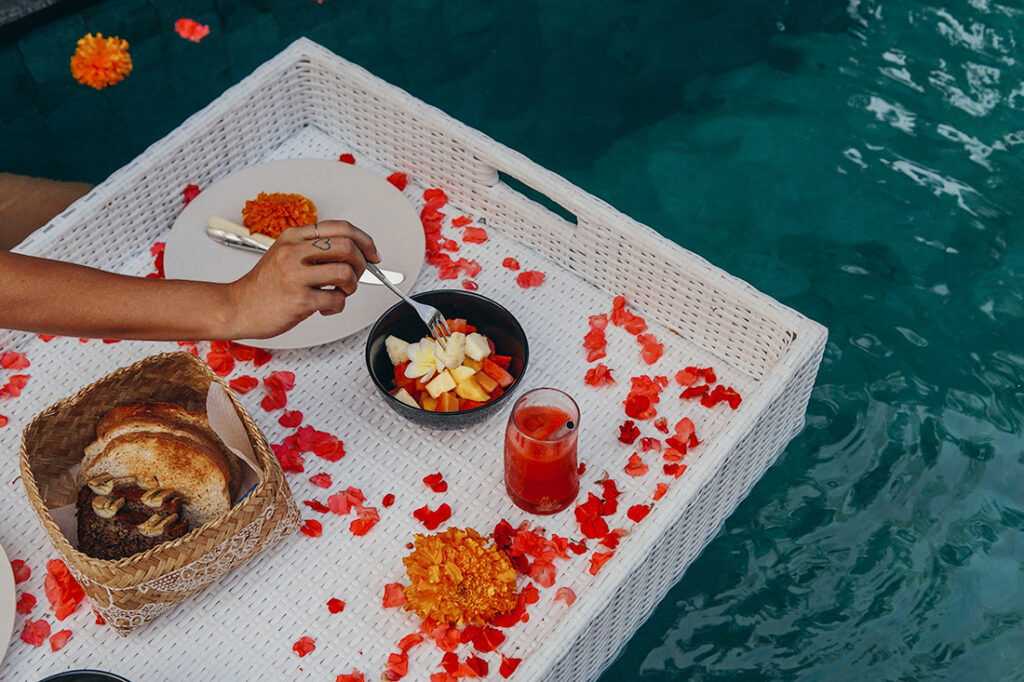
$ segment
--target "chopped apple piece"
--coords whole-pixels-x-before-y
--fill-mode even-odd
[[[456,394],[460,397],[469,400],[482,403],[488,401],[489,397],[486,391],[481,386],[474,376],[470,376],[455,387]]]
[[[483,372],[474,373],[474,376],[484,391],[490,394],[498,387],[498,383],[495,379]]]
[[[401,387],[391,394],[392,396],[401,402],[413,407],[418,408],[420,407],[408,391],[403,387]]]
[[[466,336],[465,345],[465,354],[474,360],[481,361],[491,353],[486,337],[476,331]]]
[[[456,382],[447,368],[426,384],[426,391],[434,398],[438,398],[442,393],[456,388]]]
[[[451,375],[457,384],[472,376],[476,373],[476,370],[464,364],[454,369],[450,370]]]
[[[438,359],[449,369],[454,369],[462,365],[465,357],[465,353],[466,335],[461,332],[453,332],[445,342],[445,346],[443,350],[440,348],[440,344],[436,344],[435,353]]]

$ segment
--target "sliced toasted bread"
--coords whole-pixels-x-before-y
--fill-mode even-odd
[[[211,428],[205,414],[190,412],[175,404],[167,403],[132,403],[118,406],[106,414],[97,425],[97,440],[86,447],[80,471],[87,471],[95,459],[102,453],[113,438],[132,432],[159,432],[193,439],[204,448],[220,454],[213,459],[219,465],[227,466],[230,496],[234,499],[241,481],[241,466],[236,455],[229,450]]]
[[[80,482],[102,474],[109,474],[116,477],[134,476],[140,488],[148,489],[158,487],[170,488],[179,492],[184,500],[183,513],[194,529],[228,512],[231,506],[228,469],[220,453],[200,444],[194,439],[163,432],[134,431],[115,436],[108,441],[102,453],[95,457],[89,466],[80,470]]]

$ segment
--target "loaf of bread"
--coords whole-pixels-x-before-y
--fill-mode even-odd
[[[228,513],[242,477],[239,462],[211,429],[205,414],[190,412],[177,405],[166,403],[133,403],[116,407],[104,416],[97,425],[97,440],[86,447],[79,473],[80,494],[78,499],[79,549],[96,558],[117,558],[128,556],[184,534]]]

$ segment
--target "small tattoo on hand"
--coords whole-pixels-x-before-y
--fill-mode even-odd
[[[321,250],[326,251],[330,249],[330,241],[328,237],[323,237],[313,241],[311,245],[316,248]]]

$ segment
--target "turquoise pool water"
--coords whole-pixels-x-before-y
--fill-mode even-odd
[[[1021,227],[1024,126],[1024,14],[1018,5],[981,0],[937,4],[907,0],[752,0],[729,2],[392,3],[331,0],[198,0],[175,2],[108,0],[1,34],[0,169],[98,182],[298,36],[305,35],[509,145],[830,328],[830,339],[803,430],[603,676],[601,680],[1020,680],[1024,641],[1024,437],[1024,246]],[[131,40],[135,71],[125,83],[100,93],[77,86],[66,73],[74,41],[89,29]],[[182,15],[210,25],[212,34],[198,46],[179,39],[169,28]]]

